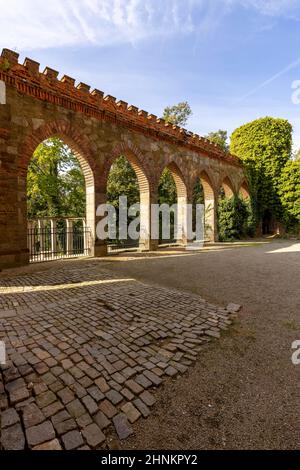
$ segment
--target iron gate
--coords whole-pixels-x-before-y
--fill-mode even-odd
[[[39,262],[65,258],[85,256],[89,256],[91,252],[92,237],[90,228],[86,226],[84,219],[78,218],[68,218],[60,219],[49,218],[43,219],[32,220],[28,222],[27,238],[30,257],[30,262]]]

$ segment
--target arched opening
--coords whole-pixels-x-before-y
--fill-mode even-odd
[[[107,202],[115,208],[115,217],[113,222],[115,225],[115,237],[107,240],[111,250],[118,249],[138,248],[142,250],[147,250],[150,246],[150,189],[148,180],[142,167],[138,159],[133,152],[126,151],[116,158],[111,165],[107,180]],[[120,222],[126,211],[127,216],[126,227],[121,226]],[[139,215],[139,221],[136,220]]]
[[[250,199],[250,195],[247,183],[245,182],[244,181],[240,187],[239,192],[239,197],[240,197],[245,200]]]
[[[215,199],[213,187],[211,182],[206,172],[202,172],[200,176],[196,181],[193,190],[193,211],[194,213],[196,204],[204,204],[204,237],[205,241],[215,241]],[[193,221],[196,219],[193,213]],[[195,227],[192,228],[195,230]]]
[[[94,237],[95,219],[95,194],[93,173],[88,163],[76,149],[68,142],[58,137],[51,137],[38,144],[27,167],[27,236],[30,261],[45,261],[64,257],[83,256],[91,255]]]
[[[186,243],[187,229],[186,212],[187,196],[187,192],[183,177],[181,172],[176,164],[172,162],[164,169],[159,180],[158,197],[158,202],[160,205],[164,204],[170,207],[172,211],[167,215],[168,210],[164,211],[164,209],[160,210],[159,231],[159,244],[167,244],[171,243],[184,244]],[[177,204],[177,209],[172,208],[173,204]]]
[[[234,196],[234,192],[232,184],[229,178],[227,177],[225,177],[222,183],[220,190],[220,196],[229,199]]]
[[[218,230],[219,240],[224,242],[229,241],[244,239],[250,236],[251,238],[254,234],[253,232],[255,219],[248,189],[246,182],[243,183],[238,193],[235,193],[229,178],[225,178],[219,193],[218,204]]]

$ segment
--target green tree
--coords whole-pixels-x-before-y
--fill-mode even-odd
[[[249,183],[255,223],[256,227],[263,220],[264,216],[267,212],[278,221],[282,221],[284,217],[284,212],[279,195],[279,185],[281,174],[285,166],[291,157],[292,141],[292,125],[286,120],[269,117],[265,117],[251,122],[242,126],[234,131],[231,137],[230,151],[242,160]]]
[[[177,191],[174,179],[171,172],[168,168],[165,168],[160,178],[158,192],[158,203],[161,204],[165,203],[166,204],[172,205],[176,203],[177,203]]]
[[[111,168],[108,179],[107,186],[107,198],[108,202],[118,209],[119,207],[119,196],[127,196],[128,206],[140,201],[139,200],[140,195],[139,192],[139,187],[137,178],[135,172],[130,164],[127,159],[123,156],[116,159]]]
[[[229,146],[227,142],[228,137],[227,132],[226,130],[219,130],[217,131],[208,133],[205,137],[205,138],[218,145],[226,152],[230,151],[229,150]]]
[[[187,124],[188,118],[192,115],[192,111],[188,102],[181,102],[176,105],[169,107],[164,108],[163,118],[165,121],[175,125],[181,126],[185,126]]]
[[[249,227],[249,221],[251,224],[251,208],[249,202],[248,202],[236,196],[230,198],[220,197],[218,203],[218,225],[219,241],[230,241],[236,239],[240,239],[252,234],[251,233],[251,227]]]
[[[68,146],[63,143],[59,138],[51,138],[39,145],[34,153],[28,168],[27,181],[27,197],[28,217],[32,218],[46,216],[65,216],[80,217],[85,215],[85,184],[84,177],[77,159]]]
[[[139,202],[140,198],[139,186],[136,174],[130,163],[124,156],[121,156],[115,160],[110,170],[107,183],[107,202],[113,205],[116,210],[116,222],[118,226],[120,203],[119,198],[126,195],[128,207]],[[130,223],[130,218],[128,218],[128,223]],[[118,241],[120,241],[118,235],[117,237]]]
[[[286,210],[286,218],[285,222],[289,229],[292,226],[296,226],[300,227],[300,159],[296,160],[292,160],[287,163],[282,172],[281,175],[279,187],[279,193],[282,204]]]

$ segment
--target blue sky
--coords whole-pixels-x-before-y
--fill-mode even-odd
[[[202,135],[220,128],[228,130],[229,134],[237,127],[255,118],[267,115],[289,119],[294,127],[294,147],[300,147],[300,106],[292,103],[292,82],[300,79],[300,0],[47,0],[0,0],[0,46],[14,49],[19,52],[21,61],[27,56],[39,61],[42,69],[47,65],[103,91],[127,102],[160,116],[165,106],[188,100],[193,111],[187,127]]]

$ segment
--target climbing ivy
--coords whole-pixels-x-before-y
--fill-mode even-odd
[[[286,165],[281,174],[279,185],[279,194],[281,202],[286,211],[285,214],[285,223],[288,229],[294,230],[292,229],[300,230],[300,160],[293,161],[289,161]]]
[[[279,194],[280,180],[281,174],[285,166],[291,157],[292,145],[292,127],[288,120],[269,117],[264,117],[251,122],[240,127],[234,131],[231,137],[230,151],[241,159],[244,165],[250,188],[254,218],[254,225],[258,226],[262,220],[266,210],[270,211],[271,215],[278,221],[283,221],[285,216],[283,206]]]

